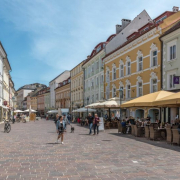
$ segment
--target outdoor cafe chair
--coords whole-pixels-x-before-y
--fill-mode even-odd
[[[136,126],[138,125],[134,125],[134,133],[136,137],[141,137],[143,134],[143,128],[141,127]]]
[[[149,127],[150,129],[150,139],[155,140],[156,140],[161,137],[161,135],[160,131],[156,130],[151,126]]]
[[[134,128],[135,125],[131,124],[131,134],[134,135],[135,135]]]
[[[120,122],[118,124],[118,133],[121,132],[122,132],[122,126]]]
[[[149,138],[148,139],[150,138],[150,133],[149,126],[145,126],[145,138]]]
[[[178,129],[172,129],[173,138],[172,142],[173,144],[177,144],[180,145],[180,135],[178,131]]]
[[[106,122],[105,125],[105,129],[110,129],[110,122]]]
[[[167,128],[166,126],[166,130],[167,138],[166,139],[167,143],[168,143],[172,144],[173,136],[171,128]]]

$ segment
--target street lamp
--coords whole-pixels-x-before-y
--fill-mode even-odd
[[[88,105],[89,97],[87,97],[87,105]],[[87,118],[88,116],[88,107],[87,108]]]
[[[120,101],[120,121],[121,119],[121,99],[123,96],[123,88],[121,88],[119,89]]]

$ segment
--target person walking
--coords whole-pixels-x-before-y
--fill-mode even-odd
[[[89,131],[90,129],[89,134],[90,136],[92,132],[91,130],[93,125],[93,119],[94,119],[92,115],[91,114],[90,112],[88,116],[88,118],[87,116],[89,127]]]
[[[63,142],[64,134],[65,124],[63,120],[63,118],[64,117],[60,116],[57,122],[56,127],[56,128],[58,135],[57,139],[57,143],[59,143],[59,139],[61,138],[61,144],[65,144]]]
[[[68,113],[67,117],[68,123],[69,125],[71,120],[71,115]]]
[[[99,134],[99,124],[100,120],[97,114],[95,114],[94,123],[93,122],[94,126],[94,136],[96,133],[96,127],[97,129],[97,134]]]

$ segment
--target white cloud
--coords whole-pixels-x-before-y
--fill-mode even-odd
[[[128,18],[132,19],[145,8],[152,18],[153,18],[166,10],[170,10],[176,1],[157,0],[151,1],[138,0],[136,1],[128,0],[124,1],[114,0],[109,1],[107,0],[68,0],[64,1],[52,0],[28,0],[24,1],[20,0],[6,0],[2,2],[2,8],[0,8],[0,13],[5,21],[12,22],[17,30],[27,32],[30,38],[30,55],[34,58],[56,69],[71,69],[78,63],[86,58],[86,56],[90,54],[96,44],[107,39],[109,35],[115,33],[115,25],[121,22],[121,18]]]

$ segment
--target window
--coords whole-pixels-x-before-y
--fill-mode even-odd
[[[103,84],[104,80],[104,76],[102,74],[101,76],[101,84]]]
[[[143,59],[144,58],[140,57],[138,59],[138,71],[142,71],[143,69]]]
[[[97,71],[99,68],[99,62],[97,60]]]
[[[121,91],[120,92],[120,97],[122,100],[124,93],[123,87],[120,87]]]
[[[116,78],[116,68],[113,68],[113,80],[117,79]]]
[[[92,103],[94,103],[94,95],[92,95]]]
[[[157,66],[157,51],[156,50],[152,52],[152,66]]]
[[[142,90],[142,82],[138,82],[138,97],[143,95]]]
[[[99,83],[99,78],[97,76],[96,83],[97,87]]]
[[[157,90],[157,79],[152,79],[152,92],[156,92]]]
[[[131,96],[131,86],[129,85],[127,85],[127,98],[130,98]]]
[[[93,88],[94,86],[94,82],[92,80],[91,85]]]
[[[112,96],[115,97],[116,97],[116,88],[113,88]]]
[[[110,79],[109,75],[109,71],[107,71],[106,82],[109,83]]]
[[[98,94],[96,94],[96,100],[98,100]]]
[[[127,62],[127,75],[130,75],[131,73],[131,62],[129,62],[131,61]]]
[[[94,71],[94,65],[92,63],[92,74]]]
[[[173,79],[175,75],[176,74],[172,74],[170,75],[169,76],[169,87],[170,89],[175,88],[175,85]]]
[[[172,45],[174,46],[170,46],[170,60],[172,60],[176,58],[176,45]]]
[[[123,77],[124,75],[124,65],[120,65],[120,77]]]

